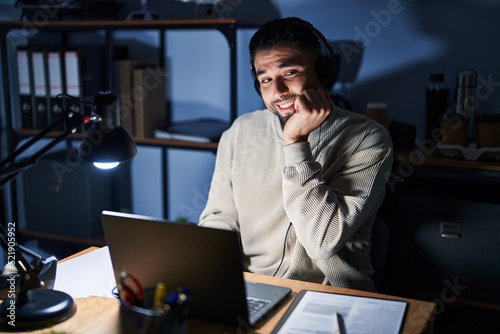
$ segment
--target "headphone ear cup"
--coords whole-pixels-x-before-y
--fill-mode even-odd
[[[260,84],[256,77],[255,72],[252,66],[251,69],[251,77],[253,81],[254,88],[258,95],[261,96]]]
[[[333,58],[324,55],[320,55],[317,60],[316,65],[316,69],[318,78],[323,86],[324,90],[328,91],[332,88],[338,77],[338,62]]]

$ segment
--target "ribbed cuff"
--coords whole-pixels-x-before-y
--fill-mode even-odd
[[[313,161],[313,158],[309,142],[300,142],[298,143],[291,144],[284,147],[285,163],[285,167],[293,167],[303,162],[309,161]]]

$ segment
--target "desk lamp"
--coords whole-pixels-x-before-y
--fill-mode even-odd
[[[45,129],[36,134],[12,153],[0,162],[1,188],[23,171],[35,165],[38,159],[57,144],[72,134],[78,131],[82,126],[94,122],[80,143],[79,154],[82,160],[93,163],[98,166],[111,164],[115,166],[119,163],[132,159],[137,153],[136,147],[130,135],[120,124],[120,118],[119,101],[116,95],[109,91],[101,91],[94,95],[92,104],[86,104],[74,97],[65,94],[59,95],[57,99],[61,114],[59,118]],[[8,296],[0,305],[0,329],[13,331],[37,329],[48,327],[70,318],[76,311],[76,306],[72,297],[63,292],[48,288],[40,277],[40,273],[54,263],[46,263],[39,258],[35,261],[28,262],[25,256],[26,250],[16,243],[14,231],[9,229],[0,231],[0,244],[8,257],[8,265],[13,272],[10,277],[12,281]],[[66,129],[31,156],[17,161],[16,157],[64,123]],[[93,107],[90,113],[75,111],[69,111],[62,108],[62,98],[77,100],[81,105]],[[20,282],[17,290],[16,279]]]
[[[46,128],[32,137],[12,153],[0,162],[0,188],[2,187],[20,173],[36,164],[39,158],[70,135],[76,133],[82,126],[93,122],[92,127],[88,130],[80,144],[79,155],[84,161],[91,162],[98,167],[116,166],[121,162],[125,162],[133,158],[137,152],[136,146],[128,132],[121,126],[118,96],[109,91],[99,91],[93,98],[92,104],[86,104],[92,107],[92,113],[81,113],[73,111],[63,111],[61,98],[66,98],[81,101],[71,96],[63,94],[58,96],[58,105],[62,115]],[[17,162],[14,160],[21,154],[52,131],[58,128],[61,124],[65,124],[65,130],[34,154]]]

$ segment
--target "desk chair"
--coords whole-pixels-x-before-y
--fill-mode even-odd
[[[372,242],[370,257],[374,271],[372,278],[374,284],[377,291],[380,291],[382,287],[384,269],[387,255],[389,236],[389,232],[384,220],[377,216],[373,225],[372,230],[371,242]]]

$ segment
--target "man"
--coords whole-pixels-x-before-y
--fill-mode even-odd
[[[390,137],[383,127],[366,117],[342,109],[331,104],[328,92],[333,85],[335,76],[332,52],[323,36],[307,22],[296,18],[274,20],[263,25],[251,39],[249,48],[256,89],[262,97],[267,109],[244,114],[238,118],[220,140],[215,167],[207,204],[200,217],[200,225],[237,231],[240,236],[244,259],[245,270],[262,274],[359,289],[374,290],[370,276],[373,270],[369,259],[371,228],[379,207],[383,201],[386,179],[392,163],[392,149]]]

